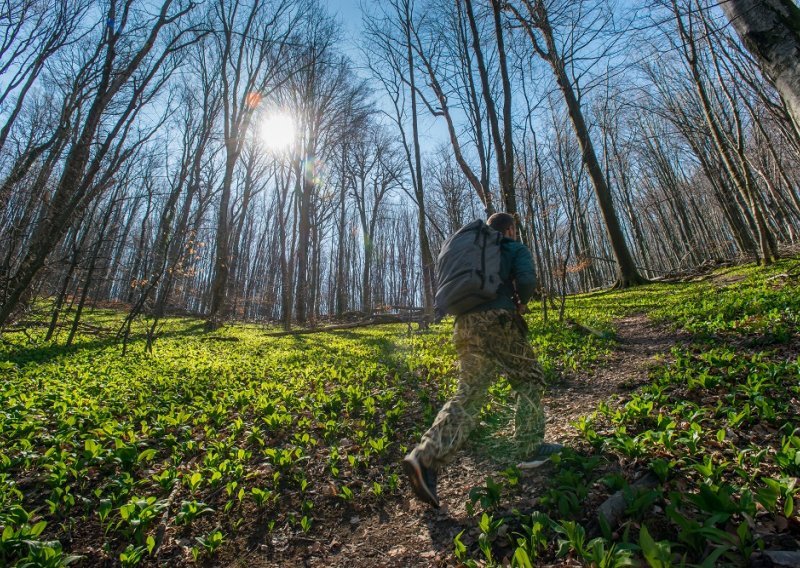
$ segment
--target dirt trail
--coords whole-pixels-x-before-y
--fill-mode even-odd
[[[669,358],[672,347],[681,341],[680,335],[654,323],[641,313],[616,321],[616,331],[617,347],[609,359],[593,370],[592,374],[569,377],[560,385],[552,389],[545,401],[548,412],[547,435],[566,444],[580,435],[570,424],[579,417],[592,413],[600,401],[617,398],[646,383],[649,368]]]
[[[307,548],[287,546],[283,553],[273,547],[269,558],[265,558],[266,550],[246,553],[231,565],[251,568],[297,566],[342,568],[453,566],[453,539],[461,530],[474,531],[477,537],[476,521],[467,514],[465,507],[470,489],[483,484],[489,475],[497,477],[502,468],[496,463],[481,459],[468,451],[462,453],[447,471],[440,472],[439,495],[442,506],[440,510],[433,510],[411,498],[411,493],[403,482],[403,499],[387,503],[380,510],[351,512],[343,510],[337,527],[327,523],[326,529],[314,539],[307,539]],[[547,413],[546,439],[570,445],[575,442],[580,434],[569,423],[594,411],[601,400],[621,400],[626,393],[646,383],[649,368],[669,357],[671,348],[682,340],[679,335],[653,323],[645,315],[634,315],[618,321],[616,328],[618,345],[609,358],[589,373],[569,377],[550,389],[544,400]],[[534,499],[540,489],[547,468],[525,473],[520,483],[521,499]]]

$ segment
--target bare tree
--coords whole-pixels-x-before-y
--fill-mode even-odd
[[[616,212],[611,191],[597,155],[584,115],[579,95],[580,91],[576,91],[576,81],[569,76],[567,61],[560,51],[556,41],[556,32],[551,23],[548,7],[543,0],[521,0],[521,5],[526,10],[525,14],[511,1],[506,6],[525,30],[535,53],[550,65],[563,98],[576,136],[581,148],[584,163],[595,191],[595,195],[602,213],[608,238],[616,261],[617,287],[625,287],[640,284],[647,281],[639,273],[635,265]],[[574,8],[579,14],[584,11],[580,8]],[[590,22],[595,25],[599,22]]]
[[[10,0],[0,5],[0,28],[2,35],[0,42],[0,76],[3,80],[3,87],[0,91],[0,109],[3,109],[5,122],[0,129],[0,152],[4,148],[10,132],[20,114],[29,92],[36,82],[49,59],[67,45],[80,37],[78,31],[92,4],[86,0],[60,0],[48,5],[28,0]]]
[[[434,117],[443,117],[446,123],[450,142],[456,161],[484,206],[487,216],[495,212],[493,197],[489,186],[488,151],[483,132],[483,107],[479,99],[472,71],[472,55],[468,38],[462,4],[457,1],[455,14],[446,8],[442,10],[443,14],[430,16],[422,23],[425,33],[419,31],[415,22],[410,22],[414,53],[425,81],[436,100],[431,101],[422,88],[416,89],[423,103]],[[467,158],[464,140],[473,140],[479,162],[480,173],[476,173]],[[465,132],[459,132],[454,115],[459,110],[464,111],[469,118],[469,125]],[[456,109],[453,105],[451,101],[456,101]],[[452,36],[459,38],[453,42]]]
[[[744,157],[744,136],[738,110],[724,82],[717,75],[717,82],[727,103],[727,108],[734,120],[733,131],[733,144],[729,143],[721,124],[720,117],[714,110],[713,94],[707,87],[708,81],[704,76],[703,62],[697,44],[695,26],[700,25],[707,36],[710,32],[702,15],[702,8],[689,1],[684,12],[678,5],[677,1],[673,0],[672,5],[679,33],[683,43],[682,54],[690,70],[708,129],[725,167],[742,199],[746,202],[755,222],[758,236],[760,259],[763,264],[771,264],[777,256],[776,244],[766,221],[762,202],[757,192],[751,171]],[[712,58],[712,65],[716,58]]]
[[[315,298],[312,294],[320,271],[311,258],[319,252],[321,234],[313,223],[315,215],[329,216],[334,200],[320,200],[323,166],[327,161],[337,159],[339,146],[351,133],[354,125],[363,123],[369,92],[364,82],[356,77],[350,61],[336,53],[337,31],[331,18],[322,9],[316,9],[303,32],[303,47],[295,55],[302,67],[290,80],[282,94],[283,103],[298,120],[296,146],[292,149],[291,160],[295,188],[297,224],[296,229],[297,244],[293,269],[294,290],[293,297],[295,322],[305,324],[316,315],[313,309],[309,312],[308,307],[314,307]]]
[[[152,345],[155,329],[164,313],[167,302],[180,269],[188,239],[188,227],[191,208],[199,198],[202,162],[212,157],[209,147],[213,134],[214,124],[220,109],[219,90],[214,88],[213,81],[208,77],[209,69],[204,65],[205,59],[201,56],[194,59],[198,66],[199,85],[184,85],[180,97],[181,114],[176,123],[176,127],[181,130],[180,157],[174,164],[169,164],[169,185],[158,223],[152,258],[143,282],[131,289],[138,293],[118,334],[126,340],[129,336],[132,322],[145,310],[149,302],[153,300],[151,330],[148,336],[148,350]],[[202,42],[197,52],[202,52]]]
[[[231,269],[231,201],[234,173],[246,142],[251,123],[262,100],[270,98],[292,75],[297,67],[290,53],[294,45],[293,37],[295,29],[308,6],[300,6],[295,12],[287,0],[264,1],[258,0],[216,0],[211,18],[214,29],[213,37],[220,81],[225,155],[225,169],[220,190],[217,221],[214,271],[210,292],[210,307],[207,319],[208,329],[218,328],[227,316],[227,302],[228,282]]]
[[[437,225],[441,228],[443,235],[449,235],[455,232],[471,220],[480,217],[482,213],[481,208],[482,202],[475,201],[478,197],[472,189],[474,189],[450,151],[450,147],[442,145],[438,148],[428,168],[427,177],[431,180],[429,184],[431,188],[429,194],[430,200],[429,213],[437,218]]]
[[[367,41],[366,52],[369,68],[382,84],[392,103],[394,113],[390,117],[398,128],[406,155],[406,160],[411,179],[411,196],[417,206],[421,271],[422,275],[422,302],[426,314],[432,315],[435,286],[434,261],[428,234],[422,156],[420,141],[419,112],[416,63],[413,39],[415,0],[390,0],[379,18],[365,18]],[[406,122],[410,118],[411,131],[409,138]]]
[[[651,100],[641,109],[643,130],[640,136],[644,139],[639,148],[644,148],[643,158],[645,163],[652,164],[650,152],[655,147],[647,139],[651,137],[666,139],[671,125],[680,133],[698,164],[700,171],[708,181],[713,198],[722,212],[730,234],[741,254],[759,256],[755,227],[749,208],[742,199],[741,193],[731,183],[731,177],[727,173],[705,118],[705,113],[688,69],[678,69],[672,62],[662,61],[659,66],[649,65],[646,71],[660,100]],[[648,204],[648,213],[656,211],[660,208],[658,202],[663,196],[652,196],[653,201]],[[659,192],[659,182],[653,182],[651,190]],[[674,147],[679,144],[672,135],[669,144]],[[668,243],[672,236],[670,232],[666,236]],[[681,48],[676,46],[675,50],[680,52]],[[657,152],[663,152],[663,148],[659,148]]]
[[[195,8],[195,4],[165,0],[154,17],[135,8],[133,0],[127,0],[119,5],[111,3],[102,31],[98,30],[94,50],[90,54],[86,71],[97,74],[91,92],[85,94],[86,106],[81,125],[65,158],[61,174],[51,197],[37,219],[28,247],[16,270],[7,280],[0,308],[0,326],[6,323],[67,228],[76,210],[109,186],[99,176],[107,157],[120,163],[134,154],[131,148],[125,149],[124,142],[145,102],[150,101],[165,83],[164,66],[177,64],[176,55],[189,43],[196,41],[197,35],[187,20]],[[113,176],[113,169],[106,169],[109,178]],[[113,103],[116,113],[107,113]],[[102,125],[101,139],[97,140]]]
[[[504,34],[501,22],[501,1],[491,0],[492,13],[496,43],[498,64],[501,80],[503,107],[502,108],[502,133],[501,130],[486,62],[483,51],[481,37],[472,0],[465,0],[465,9],[472,37],[472,46],[475,56],[482,88],[482,93],[494,146],[501,191],[506,212],[516,216],[517,208],[514,183],[514,153],[511,115],[512,117],[512,104],[511,83],[508,70],[504,39]]]
[[[373,307],[371,281],[375,243],[378,222],[384,219],[383,214],[384,204],[393,189],[397,187],[403,165],[398,153],[387,133],[376,125],[354,143],[349,171],[352,182],[352,195],[360,223],[363,241],[362,294],[361,310],[366,313],[370,313]]]

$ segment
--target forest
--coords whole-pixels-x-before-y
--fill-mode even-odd
[[[19,319],[34,297],[54,298],[50,336],[63,329],[70,344],[87,305],[119,303],[129,314],[123,337],[143,314],[153,315],[153,334],[163,313],[203,316],[212,328],[230,319],[303,326],[354,311],[415,307],[430,311],[435,286],[433,264],[440,243],[459,226],[498,210],[518,214],[523,241],[531,245],[543,286],[552,296],[638,282],[728,260],[750,258],[767,265],[797,241],[799,134],[790,106],[717,7],[693,1],[624,7],[604,2],[392,2],[366,4],[357,64],[344,53],[340,24],[319,1],[164,3],[157,12],[131,1],[108,7],[86,0],[46,4],[21,0],[3,8],[0,225],[0,325]]]
[[[795,0],[384,0],[359,4],[318,0],[3,0],[0,11],[0,566],[216,565],[249,566],[800,566],[800,351],[798,342],[800,251],[800,8]],[[497,212],[513,213],[519,238],[532,252],[541,298],[529,305],[528,335],[547,378],[547,436],[567,447],[544,471],[525,471],[507,460],[513,393],[504,377],[493,386],[476,431],[454,465],[439,475],[444,508],[433,511],[414,501],[398,464],[455,389],[458,373],[450,318],[434,318],[437,256],[445,239],[462,226]]]

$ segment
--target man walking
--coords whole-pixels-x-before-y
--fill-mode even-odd
[[[460,362],[459,380],[456,393],[441,409],[429,430],[423,435],[421,441],[403,460],[403,466],[416,496],[434,507],[440,507],[436,489],[436,475],[439,468],[451,460],[474,428],[490,384],[500,375],[505,376],[517,394],[514,435],[520,455],[533,460],[527,463],[527,467],[536,467],[561,450],[559,444],[543,444],[545,418],[541,403],[544,377],[528,341],[524,320],[521,315],[536,289],[536,278],[530,251],[518,241],[514,216],[506,213],[495,213],[486,223],[504,236],[501,241],[500,285],[495,298],[479,305],[456,317],[454,331],[454,343]]]

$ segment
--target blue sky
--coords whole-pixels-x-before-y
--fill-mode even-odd
[[[361,27],[361,11],[359,5],[359,0],[326,0],[331,14],[335,15],[343,24],[344,28],[344,38],[349,41],[358,37]]]
[[[362,3],[368,6],[372,4],[378,5],[382,0],[324,0],[330,13],[342,23],[343,48],[358,68],[361,64],[361,56],[357,47],[361,35],[362,23],[362,12],[360,7]],[[446,128],[443,121],[438,121],[428,116],[424,111],[421,117],[422,123],[421,142],[425,150],[432,150],[437,144],[448,140]],[[358,73],[364,76],[363,70]]]

